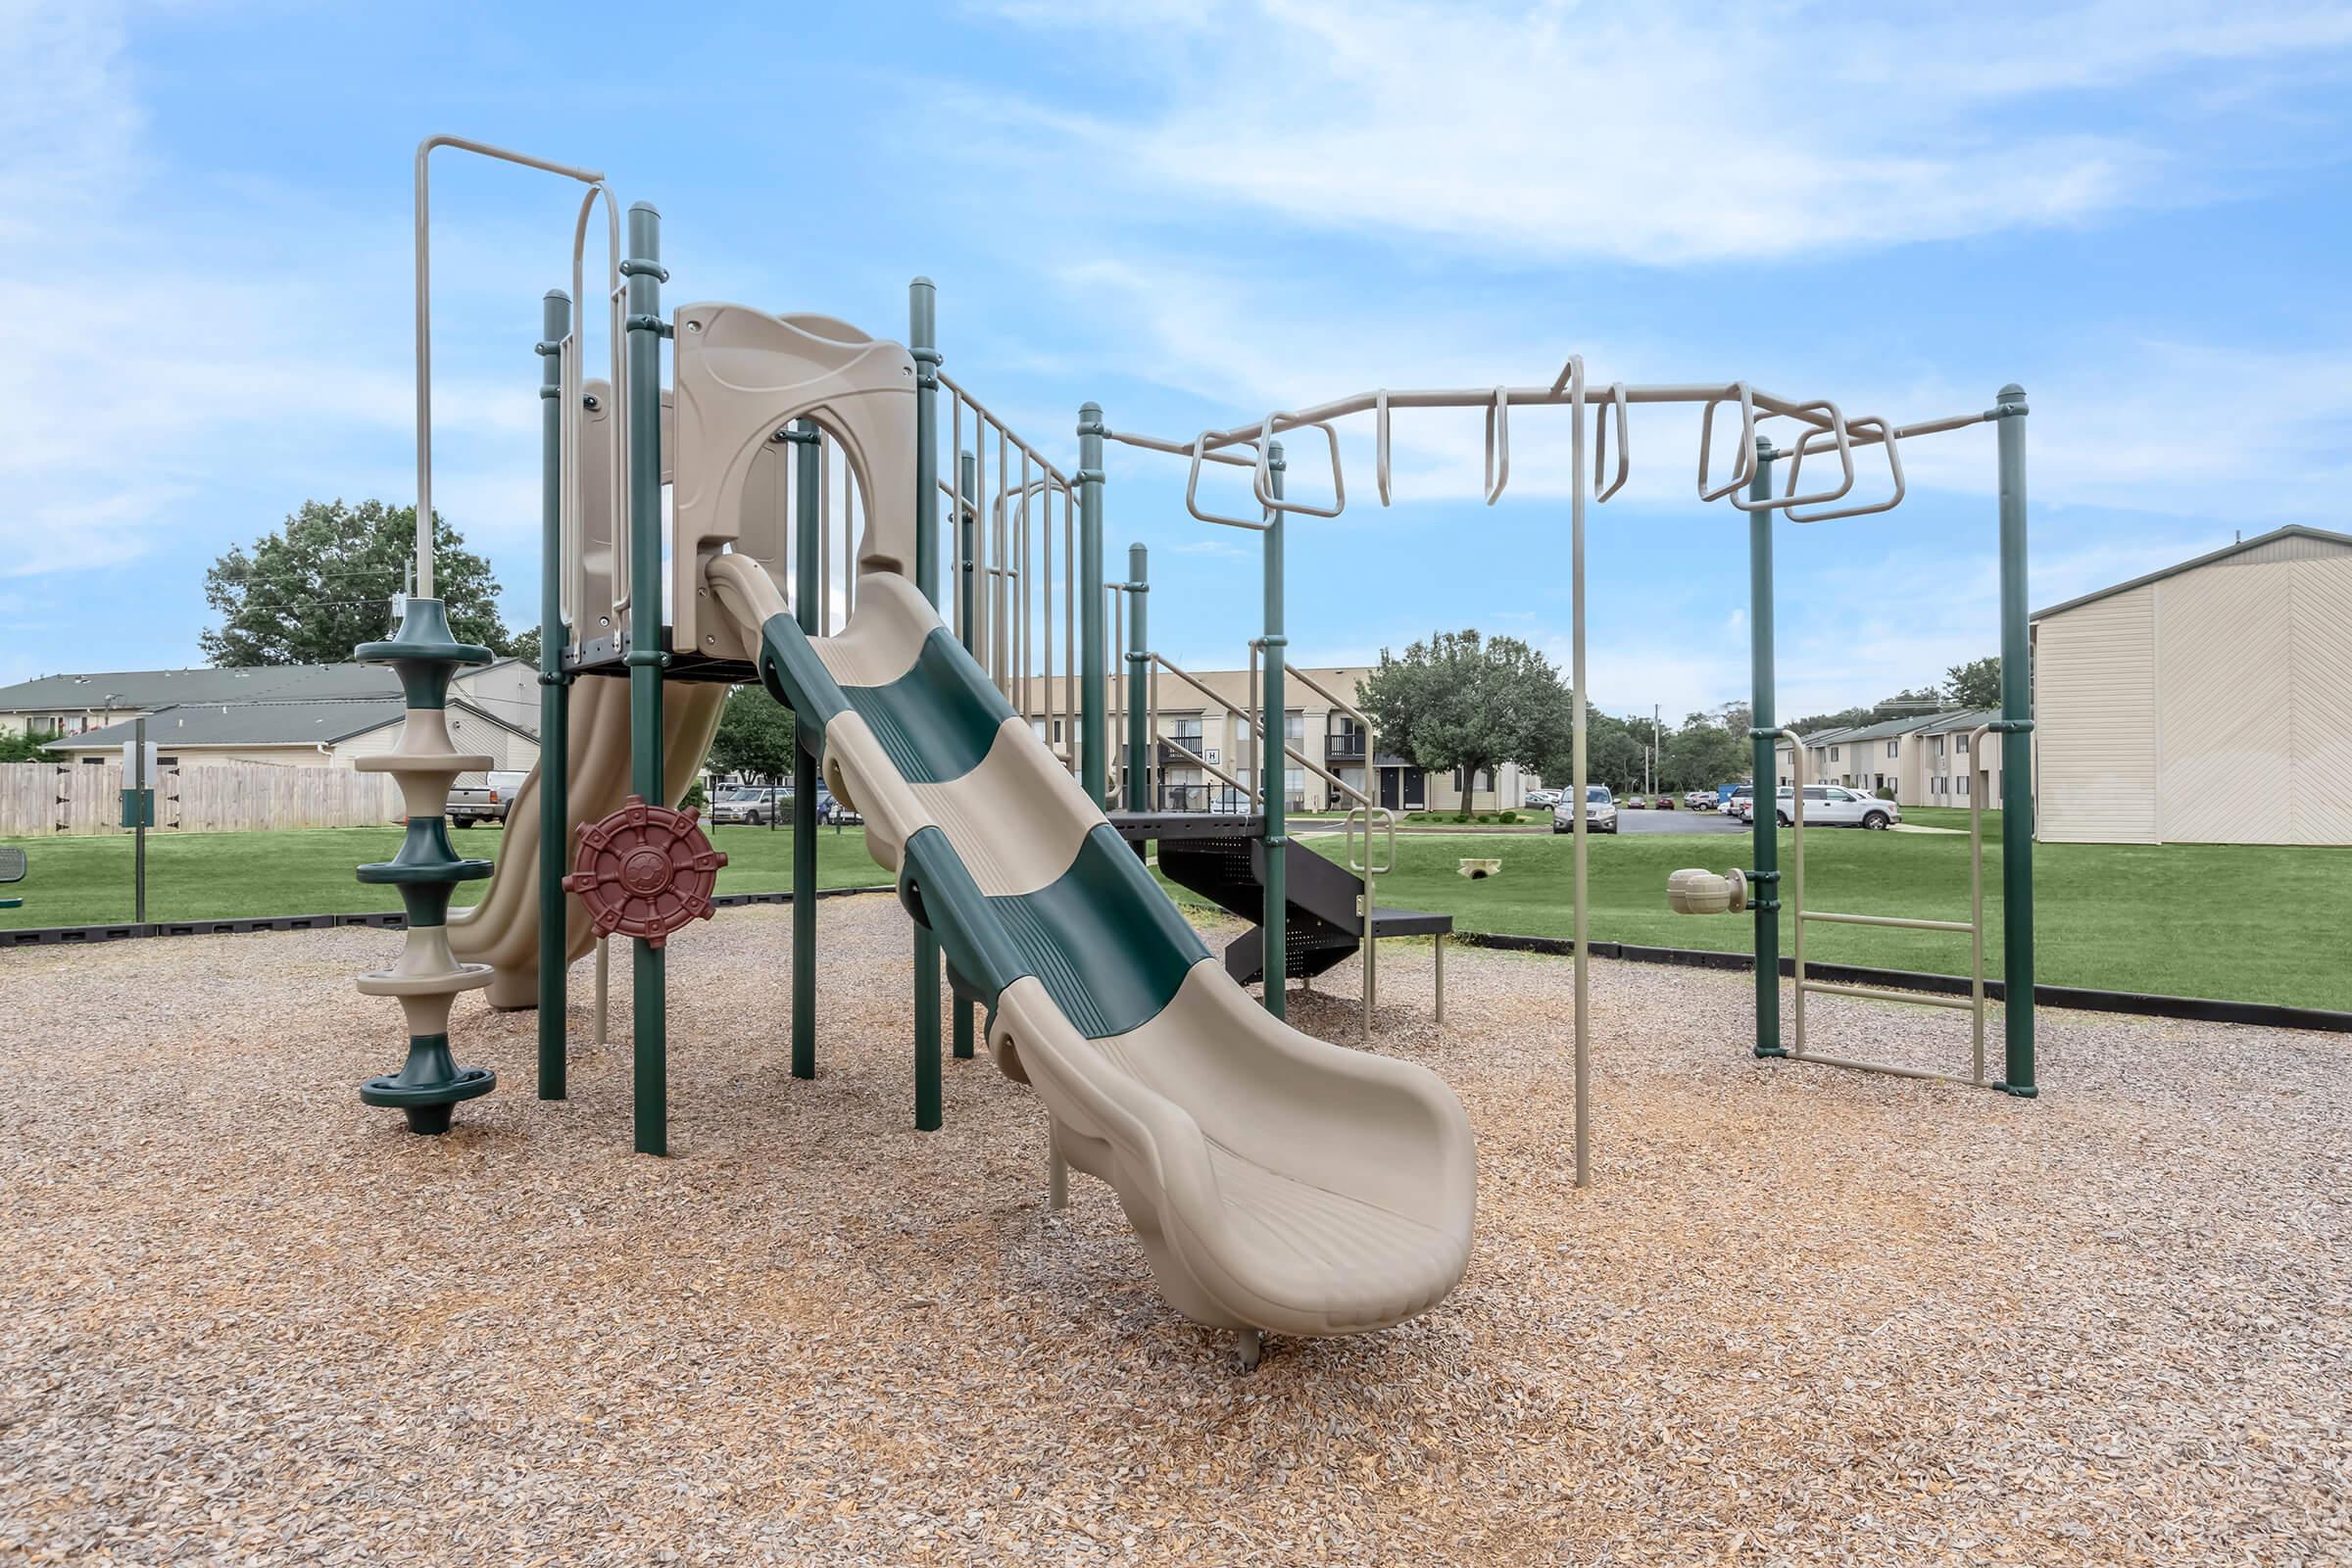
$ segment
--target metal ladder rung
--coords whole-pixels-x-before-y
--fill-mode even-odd
[[[1802,920],[1869,926],[1949,932],[1961,934],[1973,934],[1978,928],[1971,922],[1885,916],[1802,909],[1797,917]]]
[[[1807,992],[1891,1002],[1915,1005],[1939,1007],[1967,1011],[1975,1010],[1976,1004],[1971,998],[1955,997],[1820,982],[1807,980],[1801,983],[1801,989]]]
[[[1811,1064],[1877,1073],[1918,1080],[1946,1083],[1969,1087],[1986,1087],[1985,1080],[1905,1065],[1797,1053],[1791,1053],[1784,1059]]]

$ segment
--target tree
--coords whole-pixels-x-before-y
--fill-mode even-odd
[[[1996,657],[1985,657],[1947,668],[1944,690],[1950,701],[1962,709],[1992,709],[2000,707],[2000,660]]]
[[[1544,656],[1518,638],[1484,639],[1474,628],[1411,644],[1400,658],[1383,650],[1379,666],[1364,683],[1359,700],[1386,746],[1427,770],[1461,768],[1466,782],[1464,806],[1470,808],[1478,772],[1485,771],[1492,780],[1504,762],[1550,772],[1569,764],[1573,713],[1569,690]]]
[[[542,629],[534,624],[511,636],[508,652],[514,658],[536,668],[541,662]]]
[[[709,765],[714,772],[739,774],[763,785],[779,785],[789,781],[794,771],[795,726],[794,713],[774,701],[763,689],[749,686],[736,688],[727,699],[709,756]]]
[[[0,733],[0,763],[43,761],[55,760],[54,757],[43,750],[44,740],[35,736],[28,730]]]
[[[1747,731],[1746,705],[1731,705],[1714,712],[1693,712],[1666,741],[1660,762],[1660,786],[1670,790],[1710,789],[1722,783],[1733,781],[1750,770],[1752,758]]]
[[[1588,771],[1590,782],[1606,786],[1616,793],[1627,793],[1638,787],[1642,780],[1642,745],[1625,719],[1594,710],[1588,710]],[[1556,762],[1546,761],[1541,769],[1547,780],[1556,780],[1565,794],[1573,788],[1573,755],[1563,755]]]
[[[221,626],[201,632],[199,641],[212,663],[225,667],[345,662],[358,644],[384,637],[392,627],[392,599],[405,590],[415,543],[416,511],[369,500],[349,507],[340,500],[308,503],[251,548],[233,546],[206,572],[206,601],[223,616]],[[447,603],[452,629],[459,639],[510,655],[515,646],[496,611],[498,584],[485,558],[465,549],[457,531],[435,517],[435,593]]]

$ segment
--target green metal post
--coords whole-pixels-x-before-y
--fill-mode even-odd
[[[941,602],[937,455],[937,401],[939,355],[937,344],[935,285],[928,278],[916,277],[910,285],[910,324],[908,348],[917,369],[916,441],[916,585],[935,610]],[[917,928],[913,944],[914,985],[915,1117],[916,1130],[937,1130],[943,1123],[940,1001],[942,956],[937,935],[928,928]]]
[[[567,899],[562,887],[569,850],[568,796],[568,678],[561,664],[569,636],[561,612],[564,567],[562,514],[564,465],[576,458],[563,449],[562,344],[571,331],[571,301],[563,290],[552,290],[544,297],[541,342],[543,450],[540,674],[541,700],[541,748],[537,787],[540,841],[538,874],[538,1097],[555,1102],[567,1097]]]
[[[2005,1090],[2021,1098],[2036,1097],[2034,1038],[2034,833],[2032,677],[2028,622],[2028,519],[2026,451],[2027,397],[2022,387],[2011,382],[1997,393],[1998,492],[2002,616],[2001,668],[2002,718],[1993,728],[2001,732],[2003,840]]]
[[[1080,440],[1078,479],[1080,508],[1079,574],[1080,651],[1080,742],[1082,753],[1082,784],[1091,801],[1108,807],[1105,668],[1104,588],[1102,553],[1104,426],[1100,406],[1089,401],[1081,407],[1077,430]]]
[[[1773,511],[1749,513],[1751,671],[1752,832],[1755,966],[1755,1056],[1772,1057],[1788,1054],[1780,1040],[1780,876],[1777,853],[1777,719],[1775,710]],[[1750,501],[1772,499],[1771,466],[1777,455],[1769,439],[1757,439]]]
[[[1147,546],[1139,542],[1129,546],[1129,648],[1125,654],[1127,664],[1127,771],[1126,806],[1129,810],[1154,809],[1150,789],[1152,771],[1149,750],[1151,744],[1149,704],[1146,697],[1151,674],[1147,615],[1149,586]]]
[[[143,926],[146,922],[146,831],[153,818],[151,781],[148,771],[145,714],[134,717],[133,765],[131,770],[132,817],[134,840],[134,923]]]
[[[963,645],[968,655],[977,652],[977,527],[974,504],[977,494],[977,459],[972,452],[958,454],[956,588],[959,596]],[[953,997],[953,1055],[957,1059],[972,1059],[975,1054],[975,1020],[973,1004],[960,997]]]
[[[631,791],[649,803],[664,805],[662,604],[663,598],[661,475],[661,347],[664,324],[661,316],[660,284],[668,276],[660,262],[660,214],[642,201],[627,211],[628,255],[621,267],[627,279],[629,495],[630,622],[626,664],[630,686]],[[640,937],[633,941],[632,997],[634,1024],[633,1083],[635,1149],[650,1155],[667,1153],[665,968],[663,949]]]
[[[815,1077],[817,787],[817,751],[822,737],[802,730],[803,719],[796,713],[793,847],[793,1014],[791,1072],[804,1081]],[[800,628],[810,637],[817,633],[820,595],[819,549],[823,520],[819,514],[820,430],[812,419],[796,421],[794,608]]]
[[[1286,801],[1287,778],[1285,679],[1287,639],[1284,633],[1284,513],[1270,509],[1264,536],[1263,604],[1265,671],[1258,781],[1263,798],[1264,899],[1261,918],[1264,1008],[1278,1019],[1287,1014],[1287,845]],[[1286,464],[1281,443],[1270,445],[1270,493],[1279,500],[1284,493]]]

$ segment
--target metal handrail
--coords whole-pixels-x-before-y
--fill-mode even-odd
[[[490,144],[444,133],[425,137],[416,148],[414,165],[415,335],[416,448],[416,597],[434,598],[434,551],[431,487],[431,408],[429,154],[445,147],[564,176],[595,187],[604,183],[603,172],[558,163]]]
[[[585,545],[580,532],[581,482],[579,460],[584,438],[584,254],[589,220],[600,195],[607,211],[610,422],[614,432],[610,461],[611,509],[614,534],[611,579],[613,597],[611,609],[615,620],[627,607],[628,550],[621,548],[621,519],[626,517],[630,458],[627,430],[628,394],[625,370],[625,282],[620,271],[622,252],[618,208],[611,189],[601,178],[584,194],[575,222],[572,257],[572,291],[576,306],[569,330],[560,344],[559,384],[563,402],[561,470],[559,485],[560,538],[564,569],[559,574],[559,619],[576,630],[585,612],[586,577]]]

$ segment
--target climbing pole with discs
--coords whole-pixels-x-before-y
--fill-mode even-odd
[[[390,638],[358,646],[355,660],[391,665],[403,684],[407,710],[400,738],[393,752],[358,760],[356,769],[392,773],[403,794],[407,832],[393,860],[358,867],[360,882],[396,887],[406,906],[407,937],[396,965],[358,977],[362,994],[394,998],[404,1009],[410,1033],[409,1055],[400,1072],[368,1080],[360,1091],[364,1104],[402,1109],[412,1132],[433,1136],[448,1131],[456,1103],[492,1092],[497,1076],[489,1068],[457,1066],[449,1045],[449,1015],[457,994],[489,985],[490,965],[457,961],[447,939],[448,907],[458,884],[490,876],[492,861],[458,857],[449,837],[445,812],[450,787],[459,775],[495,766],[493,756],[455,752],[445,713],[449,686],[458,667],[492,662],[488,647],[459,643],[451,632],[443,603],[435,598],[410,598],[401,623]]]
[[[698,812],[652,805],[633,794],[618,811],[579,829],[575,869],[564,878],[563,888],[584,900],[597,935],[641,938],[657,949],[691,920],[711,918],[715,872],[727,863],[727,856],[714,850],[700,826]]]

